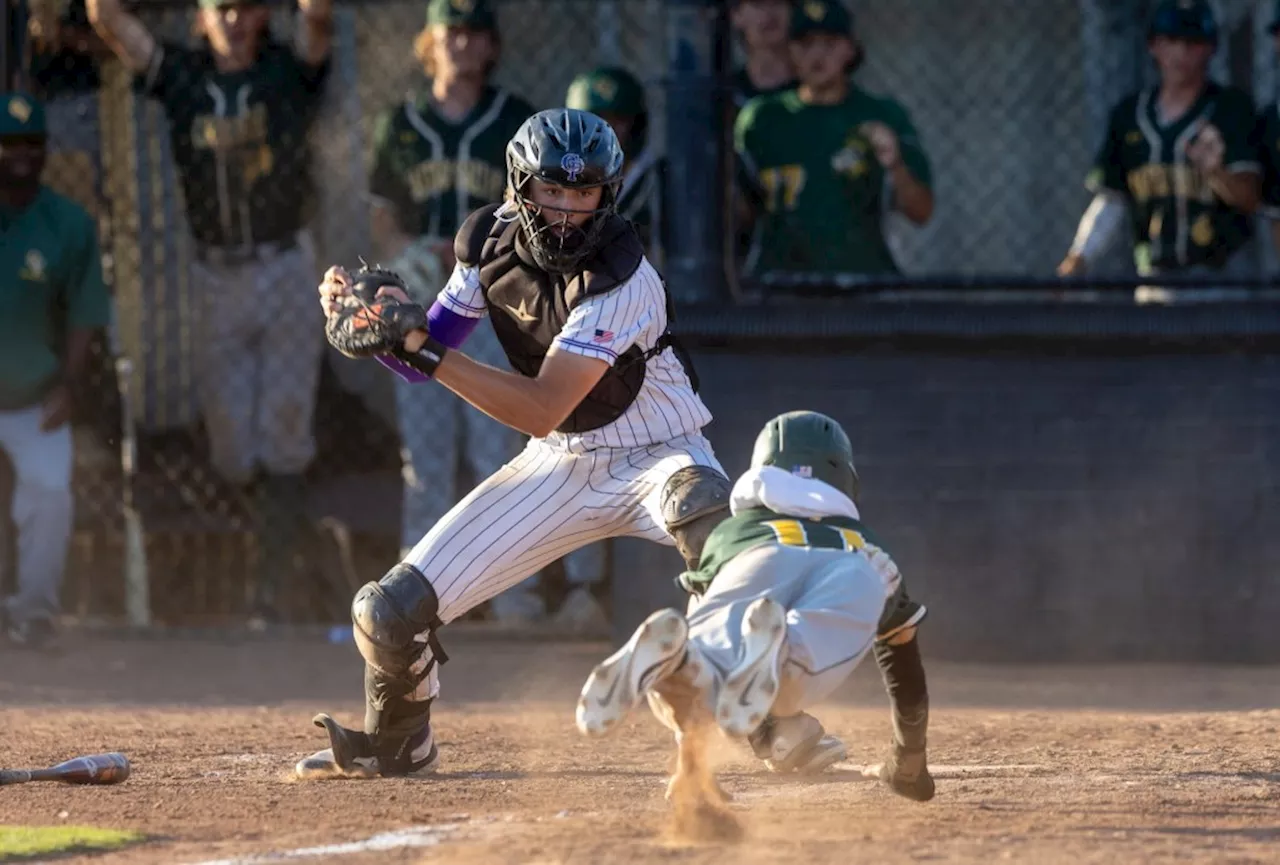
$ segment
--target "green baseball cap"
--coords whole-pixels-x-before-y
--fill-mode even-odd
[[[646,112],[644,88],[637,78],[624,69],[616,67],[601,67],[579,75],[571,83],[567,93],[565,106],[597,114],[612,113],[628,116],[636,116]]]
[[[840,0],[799,0],[793,11],[789,31],[789,39],[798,40],[812,33],[824,33],[837,35],[850,36],[853,30],[853,19],[851,14]]]
[[[44,105],[30,94],[19,92],[0,93],[0,136],[25,137],[46,136],[47,132]]]
[[[427,26],[440,25],[465,27],[478,30],[497,30],[497,21],[489,0],[430,0],[427,12]]]

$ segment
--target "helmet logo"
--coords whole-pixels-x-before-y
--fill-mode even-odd
[[[571,182],[575,182],[585,167],[585,162],[580,154],[571,152],[565,154],[560,161],[560,168],[567,173],[567,179]]]
[[[791,472],[795,476],[803,478],[812,478],[812,466],[806,465],[794,465]]]

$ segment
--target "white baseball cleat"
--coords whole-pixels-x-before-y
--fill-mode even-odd
[[[766,719],[778,694],[786,633],[786,610],[770,598],[760,598],[747,607],[741,627],[743,658],[721,684],[715,719],[725,733],[734,737],[744,737],[756,730]]]
[[[580,731],[587,736],[603,736],[638,704],[648,689],[678,669],[684,661],[689,629],[686,619],[678,610],[668,608],[654,613],[642,623],[627,643],[607,659],[596,666],[584,685],[576,710],[576,722]]]

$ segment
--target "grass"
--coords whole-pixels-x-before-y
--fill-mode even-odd
[[[114,850],[143,840],[143,836],[137,832],[82,826],[51,826],[47,827],[0,825],[0,862],[19,861],[39,856],[62,855],[73,853]]]

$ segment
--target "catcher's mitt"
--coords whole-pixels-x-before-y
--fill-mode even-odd
[[[411,331],[426,328],[428,314],[421,304],[388,296],[376,296],[380,288],[389,287],[399,289],[407,297],[410,293],[403,279],[393,271],[366,267],[352,274],[352,297],[344,307],[329,317],[326,323],[326,336],[331,345],[347,357],[360,358],[393,353],[402,347],[405,338]]]

